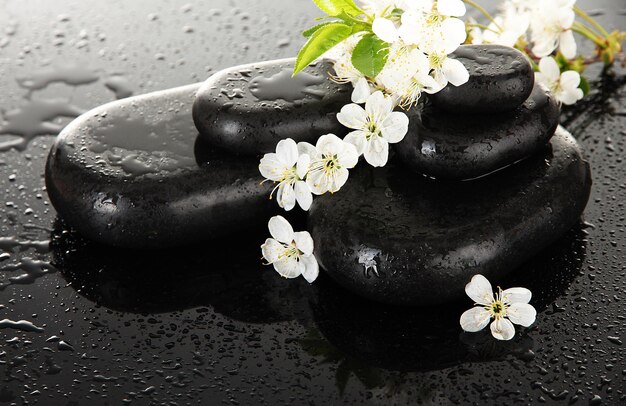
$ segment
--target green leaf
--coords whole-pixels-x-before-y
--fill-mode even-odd
[[[305,38],[309,38],[310,37],[317,31],[323,27],[333,23],[335,22],[325,22],[314,26],[302,32],[302,34]]]
[[[590,91],[590,87],[589,83],[585,77],[581,75],[580,78],[581,79],[579,87],[583,92],[584,95],[586,96]]]
[[[352,61],[353,66],[363,74],[368,77],[374,77],[378,75],[385,65],[387,61],[389,53],[388,44],[373,34],[368,34],[363,37],[353,50]]]
[[[327,14],[331,16],[338,16],[344,12],[350,16],[358,16],[364,12],[355,4],[354,0],[313,0],[316,5],[323,11]]]
[[[352,35],[352,27],[343,23],[330,23],[320,28],[312,34],[307,43],[303,46],[298,55],[294,69],[294,76],[325,53]]]

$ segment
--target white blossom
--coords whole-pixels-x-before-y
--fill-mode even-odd
[[[389,144],[400,142],[407,133],[409,120],[406,114],[399,112],[394,112],[394,106],[392,101],[389,97],[385,97],[381,91],[377,91],[368,97],[364,108],[357,104],[350,104],[343,107],[337,115],[338,121],[345,126],[354,130],[347,135],[344,140],[354,145],[359,154],[363,154],[366,161],[374,167],[381,167],[387,164],[389,151]]]
[[[309,155],[311,163],[308,175],[306,181],[310,189],[314,194],[319,195],[329,192],[333,193],[338,191],[347,181],[349,174],[348,169],[354,168],[357,164],[359,155],[355,146],[342,140],[334,134],[327,134],[320,137],[315,146],[307,143],[300,143],[301,151]]]
[[[514,337],[515,333],[514,323],[526,327],[532,325],[535,321],[537,313],[533,306],[529,304],[532,294],[528,289],[519,287],[503,290],[499,288],[494,298],[492,286],[483,275],[475,275],[465,287],[466,294],[475,302],[477,306],[461,314],[460,322],[462,329],[467,332],[476,332],[485,328],[493,318],[490,327],[491,333],[498,340],[509,340]]]
[[[538,57],[542,57],[550,55],[557,47],[567,59],[572,59],[576,56],[577,48],[573,33],[571,29],[575,19],[574,5],[577,0],[553,0],[547,1],[535,1],[531,10],[532,13],[530,25],[531,29],[532,52]]]
[[[278,183],[272,194],[277,190],[276,198],[280,207],[288,211],[294,208],[297,202],[303,210],[308,210],[312,202],[312,195],[309,187],[304,180],[309,169],[310,157],[306,154],[299,154],[297,144],[291,139],[286,139],[281,141],[277,144],[276,153],[271,153],[265,154],[260,163],[259,169],[262,175],[267,179]]]
[[[264,259],[274,266],[275,270],[282,276],[286,278],[295,278],[302,275],[310,284],[316,279],[319,273],[319,267],[315,256],[313,255],[314,245],[313,241],[309,233],[305,231],[299,232],[294,232],[292,227],[288,221],[282,216],[275,216],[270,219],[268,225],[270,233],[273,238],[268,238],[261,247]]]
[[[581,80],[580,74],[572,70],[561,73],[557,62],[551,57],[543,57],[539,63],[539,72],[535,72],[536,81],[549,89],[553,94],[557,100],[566,105],[571,105],[582,99],[584,95],[583,90],[579,88]]]

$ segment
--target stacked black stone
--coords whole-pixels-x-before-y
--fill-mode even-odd
[[[309,226],[315,242],[316,255],[321,265],[335,281],[359,295],[381,302],[404,305],[423,305],[447,302],[463,296],[464,288],[474,274],[482,274],[499,282],[510,272],[519,270],[525,262],[557,240],[568,230],[577,224],[589,197],[591,182],[589,168],[575,139],[559,125],[559,104],[549,92],[535,83],[532,69],[524,55],[511,48],[496,46],[461,46],[454,55],[470,70],[470,82],[460,87],[450,86],[409,111],[410,123],[408,135],[394,148],[400,160],[393,160],[385,168],[375,169],[362,165],[351,172],[349,181],[337,194],[316,198],[310,211]],[[414,171],[428,176],[417,176]]]
[[[466,84],[458,87],[450,85],[409,112],[411,119],[409,133],[396,149],[399,156],[406,165],[418,172],[440,179],[467,179],[482,176],[535,154],[545,146],[554,133],[559,123],[560,105],[545,88],[535,83],[533,69],[524,55],[515,49],[496,45],[466,46],[460,47],[453,55],[468,68],[470,79]]]
[[[399,165],[394,156],[384,169],[361,164],[351,172],[349,182],[337,193],[315,198],[308,218],[318,261],[333,279],[359,295],[382,302],[409,305],[441,303],[459,297],[472,275],[479,273],[498,280],[521,265],[576,224],[586,204],[591,186],[589,169],[575,140],[562,127],[553,135],[558,124],[558,105],[547,91],[534,85],[529,64],[511,49],[498,47],[463,47],[456,53],[472,74],[468,84],[458,88],[450,86],[427,103],[411,110],[410,132],[396,150],[405,165]],[[264,228],[268,218],[278,210],[268,198],[273,185],[261,182],[258,165],[260,155],[274,150],[277,142],[285,138],[313,142],[325,132],[342,136],[347,131],[336,121],[336,113],[350,101],[350,87],[327,80],[331,68],[325,61],[312,66],[302,75],[291,78],[293,59],[241,66],[218,73],[203,83],[121,100],[100,107],[79,117],[62,132],[49,155],[46,171],[46,185],[52,203],[63,218],[84,235],[99,242],[126,247],[157,248],[193,243],[237,231]],[[417,176],[405,167],[410,166],[432,177]]]

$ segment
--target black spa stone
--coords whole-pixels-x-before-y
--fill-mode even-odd
[[[575,140],[561,128],[542,152],[493,175],[472,181],[437,181],[408,174],[404,168],[393,165],[377,169],[362,165],[351,172],[349,182],[336,194],[322,196],[314,200],[309,219],[309,229],[314,239],[316,256],[324,269],[339,284],[360,295],[377,301],[401,305],[419,305],[443,303],[460,297],[472,276],[479,273],[496,282],[511,272],[525,272],[519,266],[556,240],[578,222],[588,200],[591,184],[589,168]]]
[[[429,97],[438,108],[457,114],[495,113],[513,110],[522,104],[531,93],[534,83],[534,73],[531,65],[525,55],[513,48],[499,45],[462,45],[451,56],[462,62],[471,74],[468,82],[458,87],[451,85],[446,86],[443,90]]]
[[[480,115],[455,115],[437,109],[427,103],[418,105],[409,111],[410,122],[408,132],[402,142],[395,145],[399,157],[409,168],[432,177],[446,179],[469,179],[481,176],[502,168],[537,152],[548,142],[558,125],[560,109],[558,103],[548,90],[537,84],[532,93],[522,106],[513,111],[486,116]]]
[[[236,158],[222,151],[217,151],[199,141],[191,116],[191,109],[195,93],[201,84],[188,86],[126,99],[102,106],[85,114],[74,121],[60,134],[49,155],[46,170],[46,186],[51,201],[61,217],[85,236],[96,241],[117,246],[146,248],[182,245],[218,236],[263,224],[272,212],[272,206],[268,198],[272,186],[268,184],[261,185],[258,170],[258,160]]]
[[[274,151],[279,140],[286,138],[314,143],[321,134],[332,133],[341,136],[348,132],[337,120],[336,115],[344,105],[350,103],[351,86],[338,84],[330,80],[331,64],[327,62],[320,62],[311,66],[292,78],[294,58],[246,65],[232,68],[217,73],[206,81],[198,93],[193,109],[193,117],[202,138],[208,143],[234,153],[245,155],[256,155]]]

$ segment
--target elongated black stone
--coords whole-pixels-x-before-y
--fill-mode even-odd
[[[436,109],[429,105],[418,105],[409,111],[410,123],[408,133],[401,143],[396,144],[396,150],[400,159],[411,169],[429,176],[444,179],[468,179],[481,176],[504,167],[533,154],[544,147],[558,126],[560,109],[557,100],[542,86],[536,85],[533,92],[522,106],[513,111],[486,116],[480,115],[456,115]]]
[[[46,169],[46,183],[51,202],[65,220],[88,238],[111,245],[143,248],[182,245],[264,224],[273,210],[268,198],[272,186],[268,184],[261,185],[257,159],[238,158],[208,146],[198,139],[191,115],[192,104],[199,84],[126,99],[102,106],[83,115],[70,124],[59,136],[50,153]]]
[[[384,168],[373,169],[364,165],[351,172],[350,181],[336,194],[322,196],[314,200],[309,219],[309,228],[314,239],[316,256],[327,273],[340,284],[358,294],[374,300],[395,304],[437,304],[460,297],[472,276],[479,273],[496,280],[500,279],[560,237],[577,222],[586,205],[591,186],[590,171],[575,140],[564,130],[560,129],[543,152],[490,176],[468,182],[431,180],[407,174],[405,169],[391,164]]]
[[[329,77],[332,67],[328,62],[319,62],[292,78],[293,66],[296,60],[292,58],[241,66],[218,72],[206,81],[199,91],[193,109],[193,117],[201,136],[208,143],[237,154],[250,155],[257,155],[274,151],[279,140],[287,138],[314,143],[322,134],[333,133],[339,136],[345,135],[348,131],[336,119],[336,115],[344,105],[350,103],[351,86],[334,83]]]
[[[451,56],[463,63],[470,73],[470,78],[468,82],[458,87],[451,85],[446,86],[443,90],[429,97],[438,108],[457,114],[495,113],[514,110],[526,100],[532,91],[534,83],[534,73],[531,65],[525,55],[513,48],[499,45],[461,45]]]

